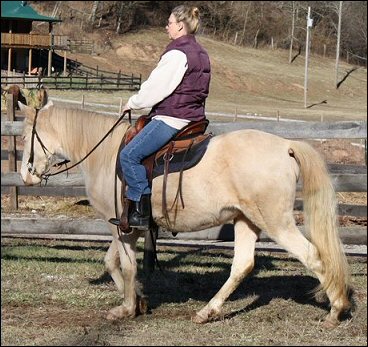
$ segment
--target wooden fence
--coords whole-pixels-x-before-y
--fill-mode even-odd
[[[17,161],[21,160],[22,152],[17,150],[15,146],[15,137],[22,135],[23,121],[15,120],[14,113],[5,121],[1,121],[1,136],[9,136],[9,144],[8,151],[2,150],[1,159],[9,161],[10,172],[1,174],[1,187],[2,193],[9,193],[9,188],[13,192],[13,206],[17,207],[17,195],[86,196],[83,178],[79,173],[62,174],[49,179],[46,187],[26,187],[17,171]],[[287,122],[264,121],[248,121],[246,122],[211,122],[208,130],[216,135],[240,129],[259,129],[285,138],[300,139],[363,139],[367,140],[367,121],[349,121],[328,123],[324,122]],[[330,164],[329,167],[334,187],[337,192],[367,192],[367,166]],[[49,225],[50,221],[43,219],[35,218],[18,220],[3,218],[1,222],[3,233],[20,233],[22,229],[35,233],[57,232],[50,230]],[[99,226],[97,229],[90,224],[93,222],[64,220],[60,230],[67,234],[84,234],[88,233],[104,235],[109,232],[107,227],[99,228],[102,221],[96,222]],[[195,233],[184,233],[179,235],[189,234],[188,238],[200,238],[204,239],[215,238],[232,235],[230,232],[224,233],[224,227]],[[344,205],[339,206],[339,214],[363,217],[367,217],[367,206]],[[357,232],[355,228],[345,233],[347,242],[359,243],[366,243],[366,229],[362,232]],[[295,210],[302,210],[302,201],[297,200],[295,204]],[[60,228],[55,223],[54,227]],[[300,184],[296,187],[300,190]],[[87,223],[89,228],[85,228]]]
[[[76,53],[74,52],[88,54],[93,54],[94,50],[94,42],[91,40],[82,39],[80,40],[74,40],[68,39],[67,41],[67,45],[71,53]]]
[[[30,76],[23,74],[23,76],[1,76],[1,83],[3,85],[16,84],[21,85],[25,88],[34,88],[38,85],[42,85],[50,89],[57,89],[61,90],[65,89],[90,90],[104,90],[108,91],[117,90],[125,90],[134,91],[139,90],[141,83],[141,76],[117,74],[114,76],[105,76],[102,72],[97,76],[87,74],[84,76],[80,75],[60,76],[52,76],[48,77],[38,76]]]

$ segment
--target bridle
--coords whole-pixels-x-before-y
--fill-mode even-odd
[[[107,137],[122,120],[128,112],[129,123],[131,124],[131,111],[129,110],[125,111],[114,124],[112,127],[94,147],[80,160],[76,163],[69,167],[66,166],[66,164],[70,162],[70,160],[66,159],[51,166],[60,167],[64,164],[66,167],[63,169],[53,173],[49,173],[50,170],[48,166],[44,173],[39,174],[34,167],[34,149],[35,137],[40,145],[44,153],[48,163],[50,163],[50,159],[55,156],[52,152],[47,149],[39,135],[36,128],[38,116],[40,109],[36,108],[36,113],[34,119],[32,128],[30,153],[27,165],[28,170],[31,175],[35,175],[47,182],[50,176],[54,176],[58,174],[62,173],[71,169],[78,165],[86,159]]]
[[[39,174],[37,172],[34,166],[34,148],[35,138],[36,138],[40,145],[44,153],[48,163],[49,163],[54,154],[49,150],[47,148],[44,144],[39,135],[36,128],[38,115],[40,110],[40,109],[36,108],[35,110],[36,112],[33,123],[32,129],[31,140],[31,144],[30,155],[27,163],[27,167],[30,174],[39,176],[41,178],[46,179],[46,177],[45,173]],[[57,164],[57,165],[61,165],[65,164],[69,162],[69,160],[64,160],[64,161]]]

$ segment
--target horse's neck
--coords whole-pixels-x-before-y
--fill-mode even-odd
[[[78,110],[70,110],[58,115],[54,125],[57,126],[57,131],[61,136],[61,146],[67,157],[74,163],[78,162],[87,156],[94,147],[103,137],[114,124],[114,119],[108,117],[102,118],[94,114],[83,114]],[[122,129],[116,129],[116,134],[108,136],[80,165],[81,169],[90,176],[95,175],[103,169],[111,171],[112,167],[115,167],[115,163],[112,159],[118,150],[119,144],[119,138],[122,139],[126,126],[122,125]]]

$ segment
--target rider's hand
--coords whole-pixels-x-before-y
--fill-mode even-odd
[[[123,109],[122,112],[123,113],[124,113],[130,110],[130,106],[129,108],[128,104],[126,104]]]

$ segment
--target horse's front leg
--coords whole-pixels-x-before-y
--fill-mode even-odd
[[[210,301],[206,306],[196,313],[195,317],[192,317],[192,321],[196,323],[205,323],[219,316],[223,305],[228,296],[233,292],[248,273],[250,273],[254,265],[254,258],[255,244],[260,230],[243,217],[239,217],[235,220],[234,231],[234,256],[230,276],[228,279],[219,291]]]
[[[118,246],[119,241],[117,241],[113,239],[112,243],[111,243],[107,252],[104,259],[105,263],[105,267],[108,272],[109,273],[122,296],[124,296],[124,282],[121,270],[120,264],[120,260]]]
[[[137,295],[136,280],[137,271],[136,254],[136,243],[139,236],[139,232],[134,232],[128,235],[121,235],[120,239],[114,232],[114,241],[116,244],[119,254],[124,284],[124,297],[123,304],[112,309],[108,312],[107,319],[114,320],[127,317],[132,318],[136,316],[137,312],[137,306],[139,310],[141,305],[140,301],[141,299],[139,295]]]

